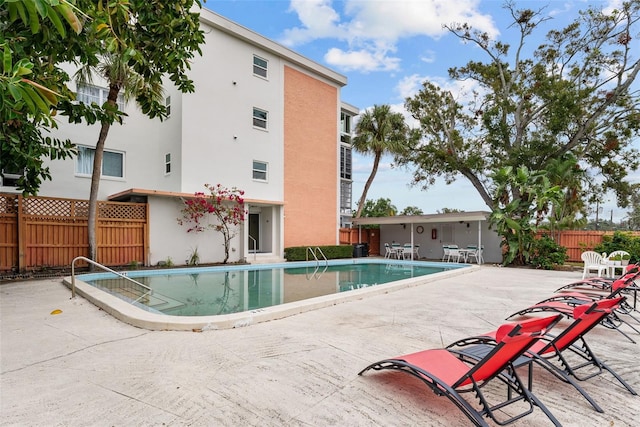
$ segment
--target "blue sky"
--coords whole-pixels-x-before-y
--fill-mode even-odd
[[[266,37],[282,44],[311,59],[347,76],[348,84],[341,92],[342,100],[358,107],[362,110],[377,104],[390,104],[398,111],[403,111],[404,99],[416,93],[422,81],[428,79],[455,90],[460,85],[449,80],[447,70],[451,67],[464,65],[471,59],[486,60],[477,50],[468,45],[462,45],[459,40],[442,28],[443,24],[468,23],[508,43],[516,34],[508,25],[513,21],[500,0],[207,0],[205,7]],[[426,190],[409,186],[411,175],[409,171],[391,167],[392,158],[385,158],[367,195],[367,199],[389,198],[399,211],[408,206],[417,206],[425,213],[433,213],[446,207],[467,210],[488,210],[486,206],[469,182],[462,178],[450,185],[440,182]],[[538,34],[543,35],[551,28],[560,29],[576,18],[579,11],[591,4],[607,8],[620,4],[622,0],[516,0],[517,8],[543,9],[550,18]],[[355,155],[353,193],[354,209],[371,170],[372,158]],[[604,205],[601,217],[619,219],[626,215],[625,211],[616,207],[614,196]],[[631,181],[640,183],[640,174],[635,173]],[[538,41],[529,45],[537,46]]]

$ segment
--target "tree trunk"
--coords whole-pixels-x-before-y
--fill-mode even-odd
[[[101,126],[99,137],[95,147],[93,168],[91,182],[88,213],[88,234],[89,258],[95,262],[99,262],[97,258],[97,252],[96,229],[98,209],[98,195],[104,149],[105,144],[111,124],[107,121],[104,121]],[[119,86],[111,85],[107,99],[107,103],[115,106],[120,88]],[[91,264],[89,269],[93,270]]]
[[[95,148],[93,168],[91,182],[88,213],[88,232],[89,258],[94,261],[99,262],[97,258],[96,226],[97,222],[98,206],[98,195],[101,176],[102,163],[105,143],[110,127],[109,123],[103,123],[101,127],[99,138]]]
[[[358,203],[358,207],[357,212],[355,218],[360,218],[366,199],[367,194],[370,187],[375,177],[379,164],[383,152],[376,152],[375,154],[373,167],[370,175],[364,186],[362,195]]]

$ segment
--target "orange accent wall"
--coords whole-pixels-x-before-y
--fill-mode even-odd
[[[285,65],[284,71],[284,247],[327,245],[336,244],[338,224],[337,220],[338,162],[338,88]]]

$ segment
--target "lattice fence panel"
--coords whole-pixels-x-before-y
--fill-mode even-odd
[[[14,195],[0,194],[0,214],[11,214],[16,215],[18,208],[18,196]]]
[[[99,217],[105,219],[116,219],[139,220],[146,221],[147,212],[147,208],[146,204],[134,203],[125,203],[101,202],[99,205]]]
[[[82,200],[37,197],[21,198],[23,196],[0,194],[0,271],[17,270],[20,254],[23,261],[22,269],[31,270],[47,267],[68,267],[75,256],[88,256],[88,201]],[[96,240],[98,244],[98,262],[108,266],[124,265],[134,261],[146,263],[147,231],[147,205],[142,203],[99,202]],[[18,207],[21,202],[21,213]]]

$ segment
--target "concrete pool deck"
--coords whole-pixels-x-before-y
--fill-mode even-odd
[[[484,266],[470,273],[332,306],[242,328],[200,332],[148,331],[120,322],[81,297],[70,299],[70,291],[57,279],[0,284],[0,426],[156,426],[254,426],[400,426],[411,425],[444,426],[470,425],[466,418],[446,399],[435,395],[419,381],[405,374],[390,372],[357,373],[371,362],[424,349],[442,347],[460,338],[486,332],[505,322],[504,317],[545,297],[560,286],[580,278],[582,272],[557,272]],[[558,381],[546,371],[534,369],[534,391],[564,426],[638,426],[640,397],[630,395],[607,372],[581,384],[606,412],[598,414],[572,387]],[[640,391],[639,344],[633,344],[617,332],[598,326],[587,337],[594,352],[611,366],[636,390]],[[538,408],[533,413],[513,425],[517,426],[545,426],[551,424]]]

